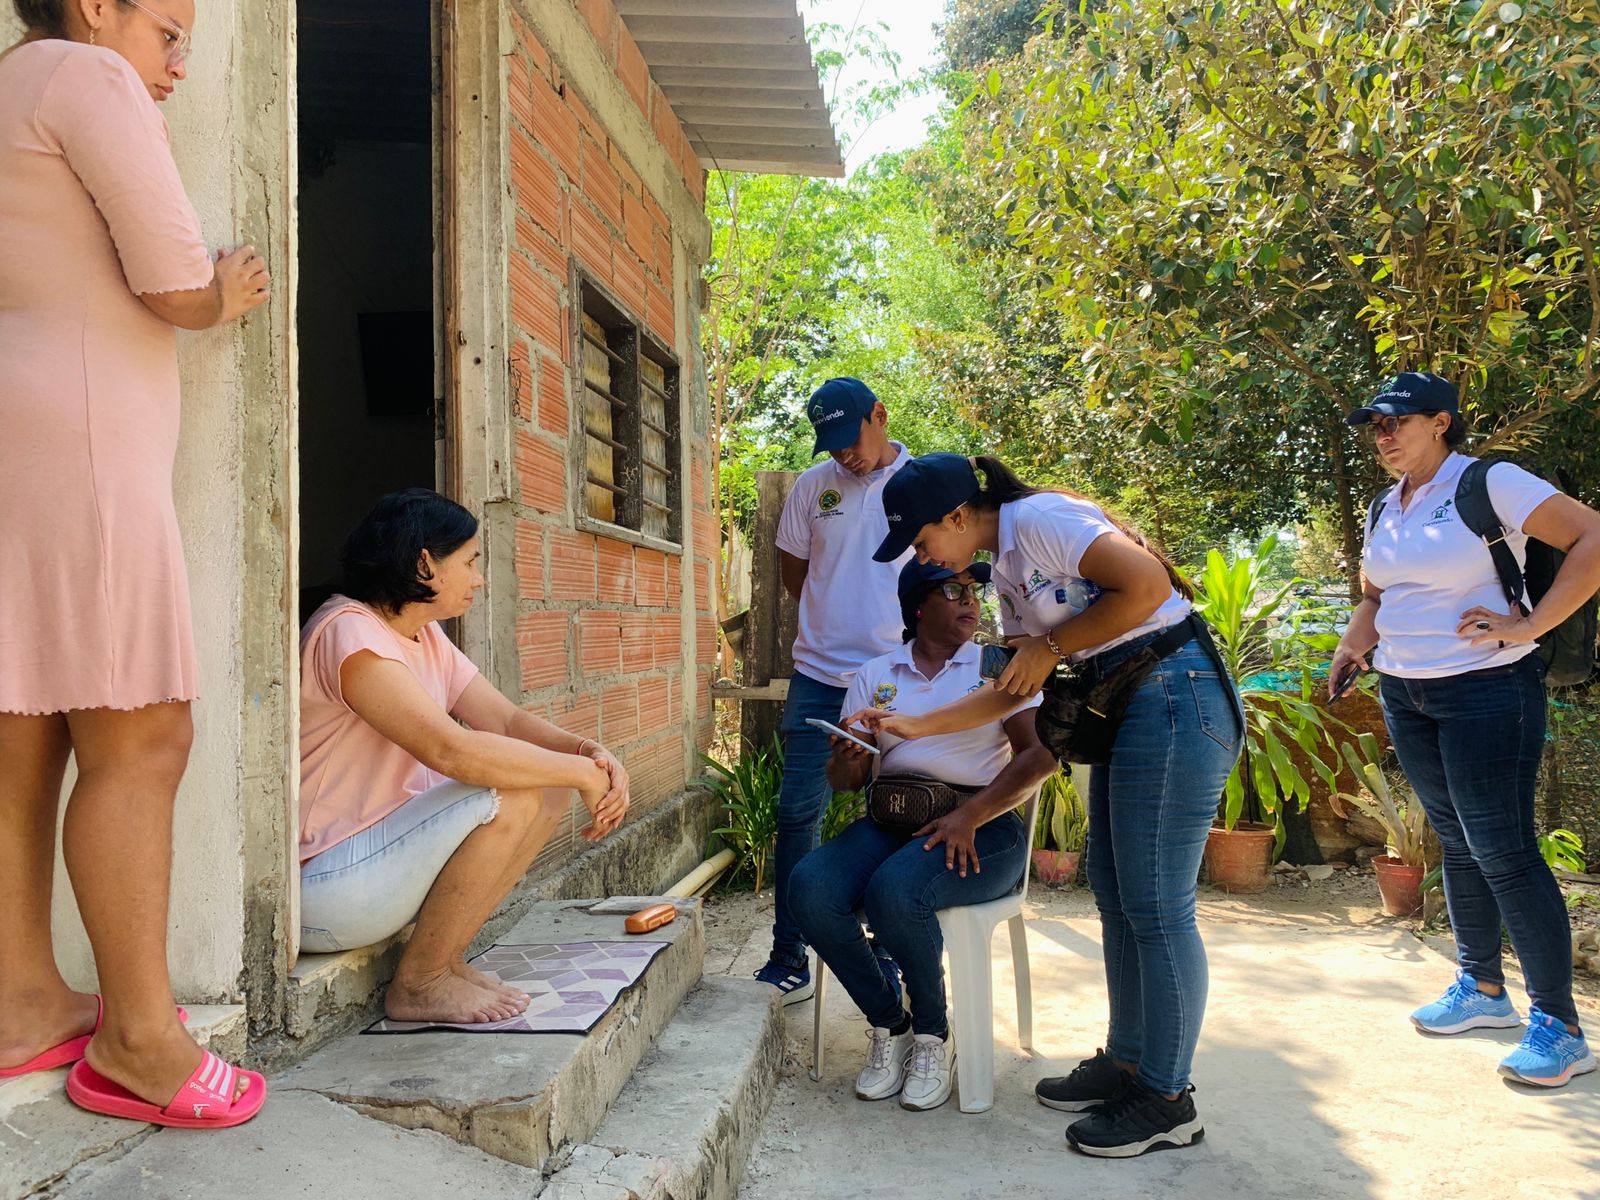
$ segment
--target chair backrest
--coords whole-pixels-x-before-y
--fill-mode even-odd
[[[1024,818],[1026,833],[1026,846],[1027,850],[1023,875],[1016,891],[1025,896],[1027,892],[1031,876],[1032,854],[1035,826],[1037,821],[1042,789],[1036,786],[1025,803]]]

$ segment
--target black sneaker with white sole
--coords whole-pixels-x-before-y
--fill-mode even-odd
[[[1150,1151],[1185,1147],[1199,1142],[1205,1136],[1192,1099],[1193,1087],[1185,1088],[1174,1101],[1131,1078],[1121,1094],[1067,1129],[1066,1137],[1072,1147],[1082,1153],[1096,1157],[1125,1158],[1138,1156]]]
[[[1072,1112],[1087,1111],[1116,1097],[1129,1075],[1116,1066],[1104,1049],[1099,1049],[1091,1058],[1084,1060],[1067,1076],[1051,1077],[1040,1080],[1035,1089],[1036,1098],[1040,1104],[1056,1110]]]

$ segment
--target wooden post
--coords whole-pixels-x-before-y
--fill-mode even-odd
[[[758,502],[755,525],[750,542],[752,587],[750,607],[743,639],[744,687],[758,687],[789,678],[793,671],[792,648],[797,633],[798,605],[783,589],[777,535],[782,508],[798,474],[793,472],[757,471]],[[741,736],[749,746],[759,749],[770,745],[780,725],[782,701],[747,699],[741,702]]]

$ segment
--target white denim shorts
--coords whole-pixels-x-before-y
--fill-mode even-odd
[[[493,821],[499,810],[499,797],[492,788],[447,781],[411,798],[384,818],[313,857],[301,866],[301,950],[314,953],[331,952],[372,944],[390,937],[413,920],[442,868],[475,828]]]

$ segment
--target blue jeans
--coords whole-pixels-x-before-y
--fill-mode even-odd
[[[449,780],[413,797],[379,821],[324,850],[301,865],[301,950],[308,952],[332,952],[373,944],[397,933],[415,918],[438,874],[472,831],[496,818],[500,801],[493,789]]]
[[[819,682],[797,671],[792,677],[780,727],[784,756],[784,771],[780,790],[774,873],[774,896],[773,957],[793,967],[805,964],[806,943],[788,903],[790,877],[799,862],[819,846],[821,817],[834,794],[824,772],[832,753],[827,734],[804,723],[813,717],[838,724],[847,689]]]
[[[1531,999],[1549,1016],[1576,1025],[1578,1018],[1573,1000],[1570,924],[1560,890],[1538,849],[1533,818],[1536,779],[1544,746],[1546,719],[1544,665],[1536,653],[1516,663],[1448,677],[1421,679],[1382,676],[1380,696],[1388,730],[1404,771],[1439,838],[1443,852],[1444,889],[1461,968],[1482,983],[1503,984],[1501,923],[1509,932],[1523,970]]]
[[[1136,1063],[1141,1083],[1169,1095],[1187,1086],[1207,1000],[1209,968],[1195,919],[1197,879],[1203,852],[1225,782],[1241,749],[1242,721],[1237,694],[1201,646],[1193,641],[1162,660],[1135,693],[1116,736],[1110,763],[1092,768],[1086,872],[1100,914],[1110,1011],[1107,1051],[1118,1060]],[[1149,638],[1141,638],[1107,652],[1102,665],[1110,667]]]
[[[1028,850],[1023,822],[1012,812],[981,825],[974,840],[981,870],[963,877],[947,867],[945,846],[924,851],[925,837],[909,839],[863,818],[802,860],[791,875],[789,906],[803,933],[871,1024],[890,1029],[901,1023],[902,1005],[884,976],[861,925],[858,910],[863,909],[875,937],[901,967],[915,1032],[942,1036],[947,1033],[947,1006],[942,965],[943,938],[936,915],[939,909],[994,900],[1014,890],[1022,875]]]

